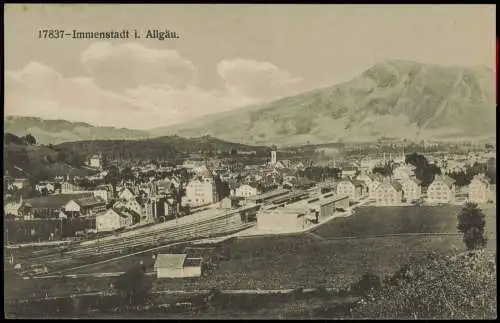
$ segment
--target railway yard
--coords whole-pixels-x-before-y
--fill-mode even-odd
[[[16,264],[21,264],[21,275],[38,274],[30,272],[30,268],[40,266],[45,267],[37,273],[44,274],[67,273],[73,269],[88,266],[117,257],[124,256],[175,242],[195,240],[205,238],[230,234],[249,228],[256,223],[251,222],[247,223],[243,222],[238,211],[225,212],[213,207],[187,217],[158,224],[153,226],[98,239],[76,243],[69,246],[52,247],[34,251],[30,248],[22,248],[10,251]]]

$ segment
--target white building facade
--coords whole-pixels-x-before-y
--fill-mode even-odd
[[[468,197],[469,201],[476,203],[487,203],[489,199],[490,192],[489,191],[489,182],[485,177],[480,175],[476,175],[471,181],[468,188]]]
[[[402,181],[403,194],[404,198],[407,203],[411,203],[420,199],[421,195],[421,183],[419,180],[410,178]]]
[[[217,202],[216,188],[213,180],[205,178],[197,179],[190,181],[186,187],[186,194],[185,199],[188,204],[211,204]]]
[[[234,196],[241,197],[245,198],[258,195],[258,189],[247,184],[242,184],[244,185],[241,185],[234,190]]]
[[[430,203],[450,203],[455,201],[455,193],[456,189],[455,187],[454,180],[446,176],[437,176],[437,174],[433,182],[429,186],[427,192],[427,201]]]

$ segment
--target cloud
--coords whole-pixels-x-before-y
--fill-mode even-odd
[[[82,53],[80,60],[87,72],[95,78],[98,84],[104,88],[119,91],[152,84],[168,84],[177,88],[184,88],[189,85],[196,84],[198,76],[198,71],[194,64],[189,60],[181,56],[177,51],[171,50],[162,50],[149,48],[137,43],[130,43],[114,45],[108,42],[99,42],[93,44]]]
[[[178,89],[167,84],[141,86],[118,93],[102,89],[93,78],[86,77],[66,78],[52,69],[36,62],[32,62],[20,71],[7,71],[5,78],[5,114],[10,115],[16,115],[35,116],[48,119],[63,119],[71,121],[79,121],[97,125],[133,128],[148,128],[164,126],[186,121],[201,116],[230,110],[242,106],[258,102],[256,99],[232,96],[224,92],[209,91],[193,86],[189,86],[184,89]]]
[[[37,62],[31,62],[19,71],[7,71],[5,77],[5,114],[11,115],[35,116],[48,119],[62,119],[85,122],[96,125],[144,129],[166,126],[187,121],[201,116],[218,113],[294,93],[299,89],[303,81],[270,63],[239,59],[221,61],[217,67],[218,74],[222,77],[225,83],[225,88],[221,90],[206,90],[197,85],[198,72],[193,63],[175,51],[151,49],[135,43],[119,45],[103,42],[92,44],[81,54],[81,62],[89,75],[69,78],[62,75],[53,69]]]
[[[49,119],[59,118],[74,121],[82,121],[102,125],[109,125],[121,123],[120,115],[130,115],[143,110],[142,103],[131,100],[118,94],[100,89],[91,78],[65,78],[54,70],[38,63],[32,62],[19,72],[10,71],[5,74],[5,113],[12,115],[21,115],[36,116]]]
[[[292,76],[289,72],[279,69],[276,65],[266,62],[237,58],[239,59],[223,60],[218,64],[217,69],[218,74],[222,77],[225,83],[226,90],[233,95],[237,96],[240,95],[259,98],[266,100],[277,98],[295,93],[303,86],[303,80],[299,77]]]

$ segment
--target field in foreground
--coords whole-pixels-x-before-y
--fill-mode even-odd
[[[374,207],[367,206],[356,209],[354,215],[350,217],[338,218],[332,220],[314,230],[314,233],[326,238],[347,237],[358,237],[380,235],[411,233],[457,233],[457,215],[462,207],[453,205],[445,205],[441,206],[430,206]],[[496,208],[491,205],[480,205],[486,216],[486,232],[489,237],[496,237]]]
[[[416,227],[410,225],[402,226],[397,223],[419,223],[420,228],[427,226],[430,232],[456,232],[456,215],[445,207],[419,208],[422,212],[405,213],[409,222],[402,222],[400,212],[373,215],[365,212],[373,208],[360,209],[358,214],[350,218],[340,219],[344,225],[335,220],[318,229],[332,236],[359,236],[353,239],[326,240],[310,234],[268,237],[251,237],[235,239],[224,243],[230,249],[230,259],[216,263],[215,268],[205,270],[202,278],[186,279],[166,279],[156,280],[154,285],[155,289],[191,290],[196,289],[274,289],[327,287],[342,288],[369,272],[381,276],[392,273],[404,264],[412,262],[430,252],[446,255],[456,254],[465,250],[461,235],[441,236],[407,236],[373,237],[369,225],[373,225],[374,231],[379,235],[383,227],[385,234],[409,232],[401,229]],[[88,285],[91,290],[100,290],[110,282],[109,278],[94,279],[90,278],[65,280],[44,280],[43,285],[59,291],[75,292],[74,284]],[[152,266],[152,253],[143,254],[79,271],[81,273],[126,271],[141,260]],[[495,209],[488,209],[487,232],[493,230]],[[491,235],[487,248],[496,251],[496,237]],[[182,246],[170,252],[182,252]],[[162,252],[168,253],[170,248],[165,248]],[[375,208],[380,212],[387,208]],[[34,285],[42,285],[41,280]],[[412,208],[399,208],[406,211]]]

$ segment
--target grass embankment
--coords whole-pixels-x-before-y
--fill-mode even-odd
[[[327,287],[342,288],[348,285],[367,272],[382,276],[392,273],[402,265],[414,262],[431,251],[443,255],[451,255],[466,251],[460,235],[442,236],[410,236],[366,237],[376,234],[391,234],[419,232],[456,232],[456,215],[460,207],[445,206],[441,207],[364,208],[358,210],[358,214],[349,218],[337,219],[318,229],[316,233],[327,237],[344,236],[358,236],[362,239],[334,240],[322,240],[307,234],[288,236],[239,238],[233,241],[222,243],[230,247],[230,259],[216,263],[216,268],[205,270],[201,278],[181,279],[161,279],[155,281],[155,289],[189,290],[196,289],[274,289]],[[152,253],[146,253],[86,269],[81,273],[125,271],[142,260],[152,268]],[[496,208],[485,209],[489,239],[487,248],[496,250],[496,236],[495,218]],[[166,248],[160,252],[182,252],[184,245],[173,249]],[[75,279],[85,284],[93,279]]]
[[[350,237],[363,237],[367,236],[412,233],[458,233],[456,228],[457,224],[457,214],[461,211],[461,206],[448,205],[431,207],[427,206],[419,207],[415,206],[393,207],[361,207],[355,210],[355,214],[350,217],[333,219],[327,223],[318,227],[313,232],[325,238]],[[484,205],[483,210],[486,215],[486,231],[489,237],[496,239],[496,208],[488,205]]]

